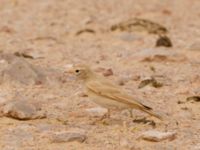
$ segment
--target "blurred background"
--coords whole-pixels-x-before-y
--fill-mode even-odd
[[[170,150],[181,149],[200,150],[199,135],[199,125],[200,113],[199,109],[200,81],[200,0],[194,0],[83,0],[0,0],[0,87],[0,110],[1,114],[0,123],[0,150],[38,150],[89,149],[99,150],[104,149],[112,150],[116,149],[145,150],[158,150],[163,149]],[[135,119],[128,117],[126,111],[113,113],[112,118],[108,123],[93,123],[103,112],[97,115],[87,109],[99,107],[92,103],[85,93],[81,81],[77,81],[71,76],[63,73],[71,65],[80,63],[89,65],[97,73],[109,79],[157,110],[162,112],[169,117],[165,123],[160,123],[139,111],[133,111]],[[164,132],[170,131],[172,136],[167,140],[163,139],[157,142],[150,142],[140,138],[143,133],[150,130],[156,130]],[[123,120],[127,122],[126,128],[122,125]]]

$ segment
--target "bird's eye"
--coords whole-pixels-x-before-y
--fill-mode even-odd
[[[79,70],[75,70],[76,73],[79,73],[81,71]]]

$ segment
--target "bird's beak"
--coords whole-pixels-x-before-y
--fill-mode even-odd
[[[65,70],[64,73],[69,74],[75,73],[74,72],[74,68],[72,64],[69,64],[65,66]]]

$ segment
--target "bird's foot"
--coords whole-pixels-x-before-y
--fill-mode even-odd
[[[109,125],[110,123],[109,124],[110,116],[110,112],[109,110],[106,114],[99,118],[95,120],[92,124],[98,124]]]

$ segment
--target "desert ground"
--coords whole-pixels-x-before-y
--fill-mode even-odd
[[[7,150],[126,150],[200,150],[200,17],[200,0],[194,0],[92,0],[14,0],[0,0],[0,71],[1,75],[0,82],[0,150]],[[128,110],[111,110],[111,116],[102,120],[98,119],[106,113],[107,109],[95,104],[85,91],[83,82],[71,74],[65,72],[72,64],[85,64],[91,67],[93,71],[118,85],[125,91],[163,115],[163,122],[138,110],[132,110],[132,117]],[[145,138],[146,132],[151,132],[153,136],[149,135]],[[159,41],[159,37],[168,37],[163,40]]]

